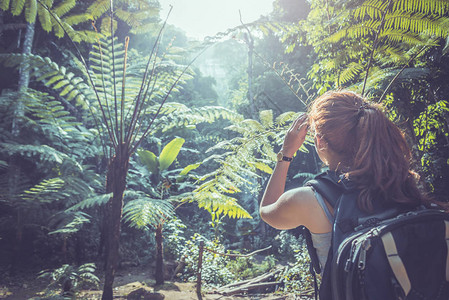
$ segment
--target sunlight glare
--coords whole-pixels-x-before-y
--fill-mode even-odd
[[[186,32],[187,36],[193,38],[201,40],[207,36],[212,36],[219,32],[225,31],[230,28],[240,25],[239,9],[241,12],[243,22],[248,23],[255,21],[262,15],[268,15],[272,10],[273,4],[273,0],[229,0],[225,1],[209,0],[159,0],[162,8],[160,16],[164,20],[169,8],[170,4],[174,7],[167,22],[181,29]]]

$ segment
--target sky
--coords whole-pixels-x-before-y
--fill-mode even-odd
[[[167,23],[174,25],[186,32],[187,36],[201,40],[206,36],[212,36],[219,32],[225,31],[225,30],[242,24],[240,22],[239,9],[242,15],[242,19],[244,23],[249,23],[259,19],[260,16],[269,14],[272,10],[272,4],[274,0],[158,0],[162,7],[161,18],[164,20],[169,10],[170,3],[173,7]]]

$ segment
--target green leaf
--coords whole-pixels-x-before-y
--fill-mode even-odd
[[[11,11],[14,16],[17,16],[21,14],[23,10],[25,4],[25,0],[19,0],[15,1],[12,1],[11,4]]]
[[[0,2],[0,9],[4,10],[8,10],[9,6],[9,2],[11,1],[7,0],[3,0],[1,1]]]
[[[28,23],[35,23],[37,12],[37,2],[33,0],[34,1],[27,1],[26,5],[25,6],[25,17]]]
[[[183,138],[175,138],[164,147],[160,154],[159,159],[159,163],[160,169],[161,171],[167,169],[174,161],[178,155],[181,148],[185,141]]]
[[[191,164],[185,167],[179,174],[179,175],[183,176],[188,174],[191,170],[193,170],[197,168],[201,165],[201,162],[193,164]]]
[[[142,163],[145,165],[149,172],[154,173],[152,174],[158,173],[159,165],[158,159],[154,153],[150,151],[141,149],[143,150],[138,150],[137,153]]]
[[[129,202],[124,206],[123,211],[123,221],[130,223],[131,226],[138,228],[143,228],[147,226],[157,226],[164,219],[173,217],[174,213],[174,209],[170,202],[163,200],[150,198],[145,195],[138,198]]]
[[[259,113],[259,115],[262,125],[266,127],[267,128],[271,128],[269,127],[273,126],[273,111],[271,110],[264,110]]]
[[[273,171],[272,168],[265,164],[261,162],[256,162],[255,165],[256,168],[266,173],[271,174],[272,174]]]

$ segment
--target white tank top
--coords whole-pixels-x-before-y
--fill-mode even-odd
[[[321,266],[321,270],[323,270],[327,259],[331,243],[332,232],[325,233],[311,233],[312,240],[314,248],[316,249],[318,258]],[[314,190],[315,196],[319,204],[322,208],[325,214],[329,220],[333,225],[334,219],[327,206],[323,198],[319,193]]]

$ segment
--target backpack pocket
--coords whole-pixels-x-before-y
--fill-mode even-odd
[[[448,215],[431,209],[399,216],[393,219],[386,220],[376,227],[349,236],[341,245],[333,262],[331,273],[332,287],[334,299],[349,300],[359,300],[363,299],[376,300],[402,299],[413,300],[418,299],[445,300],[449,299],[449,260],[448,256],[449,226]]]

